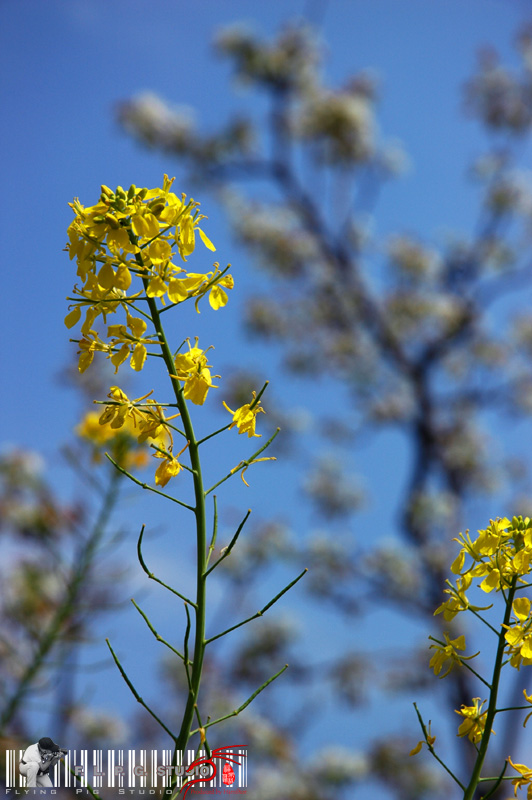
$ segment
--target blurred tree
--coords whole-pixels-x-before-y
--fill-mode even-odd
[[[71,747],[81,740],[85,747],[97,729],[99,745],[115,740],[124,731],[119,720],[104,719],[101,714],[80,701],[79,680],[80,647],[91,643],[95,624],[105,612],[114,611],[121,600],[118,588],[124,577],[122,568],[113,563],[112,550],[122,540],[111,519],[120,497],[121,474],[107,462],[101,464],[104,446],[119,463],[143,466],[150,458],[127,431],[118,432],[98,424],[98,414],[89,412],[78,427],[76,440],[63,451],[83,484],[82,496],[71,504],[61,501],[47,480],[44,460],[37,453],[15,450],[7,452],[0,458],[0,531],[3,541],[0,611],[2,617],[0,675],[0,734],[7,747],[26,747],[50,719],[55,739],[68,739]]]
[[[529,175],[519,165],[532,124],[532,32],[523,29],[516,40],[523,67],[518,74],[503,68],[493,50],[481,52],[476,75],[466,84],[465,109],[489,135],[489,148],[471,167],[471,177],[480,185],[478,221],[471,235],[451,237],[444,246],[431,245],[427,231],[415,236],[400,233],[384,243],[372,242],[367,223],[384,183],[402,170],[406,160],[398,147],[382,144],[377,132],[377,88],[369,72],[355,75],[339,88],[328,87],[320,78],[321,47],[313,32],[301,26],[288,27],[269,43],[243,26],[223,30],[216,39],[217,52],[232,63],[238,82],[268,97],[267,118],[232,117],[220,131],[203,135],[186,111],[174,108],[154,94],[143,94],[119,105],[118,117],[124,129],[143,144],[177,158],[191,180],[214,191],[226,207],[232,228],[271,282],[246,304],[246,330],[279,346],[289,373],[313,381],[318,374],[345,387],[348,400],[341,418],[324,419],[322,427],[338,454],[343,444],[351,453],[362,430],[366,436],[385,427],[402,431],[409,441],[410,457],[394,467],[404,473],[406,490],[398,508],[400,536],[395,547],[380,543],[366,556],[355,545],[350,553],[329,532],[335,520],[344,520],[357,509],[361,498],[358,481],[344,472],[343,457],[320,458],[311,467],[304,487],[323,516],[325,535],[277,550],[277,530],[272,554],[307,559],[311,589],[320,599],[327,598],[343,613],[352,615],[378,599],[428,622],[440,601],[452,551],[451,539],[467,521],[467,502],[495,494],[511,513],[530,513],[525,448],[504,450],[504,433],[518,416],[529,414],[532,404],[532,318],[524,302],[509,298],[512,291],[529,291],[532,188]],[[403,744],[383,737],[367,755],[369,774],[388,785],[391,796],[410,799],[435,796],[435,785],[404,760]],[[329,676],[344,703],[358,703],[369,669],[368,659],[357,651],[331,666]],[[417,652],[387,676],[396,691],[426,685],[426,662]],[[466,670],[456,670],[448,687],[450,708],[469,702],[475,691]],[[249,643],[238,662],[251,671],[263,645]],[[504,759],[518,734],[515,730],[500,734],[500,756]],[[246,574],[246,563],[226,560],[234,581]],[[494,424],[499,438],[496,457],[487,431]],[[283,797],[315,796],[285,785]],[[248,383],[248,375],[235,378],[235,395]],[[280,797],[279,792],[263,790],[259,797]],[[251,546],[247,568],[258,557]]]

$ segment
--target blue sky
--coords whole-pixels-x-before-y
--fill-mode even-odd
[[[400,139],[410,157],[411,171],[386,189],[379,205],[377,233],[431,231],[438,242],[447,230],[468,231],[474,220],[474,191],[464,182],[467,165],[486,145],[476,124],[463,118],[461,103],[461,87],[474,68],[476,50],[485,43],[495,45],[507,62],[515,63],[512,40],[530,5],[519,0],[331,0],[327,3],[280,0],[263,3],[240,0],[197,0],[196,4],[170,0],[4,0],[0,5],[0,93],[4,122],[0,130],[4,183],[0,212],[4,285],[2,295],[2,369],[4,384],[1,440],[5,445],[18,445],[42,451],[49,461],[59,491],[69,495],[69,480],[58,456],[58,445],[68,439],[80,413],[76,398],[55,380],[72,353],[63,319],[75,274],[63,249],[71,213],[67,203],[76,195],[87,205],[97,201],[100,184],[160,186],[163,173],[177,174],[170,160],[141,149],[120,132],[112,116],[117,102],[149,89],[176,104],[193,106],[204,129],[221,124],[231,110],[250,102],[244,93],[229,94],[229,68],[212,54],[210,44],[217,27],[244,19],[264,34],[272,36],[282,23],[304,14],[317,19],[328,50],[325,71],[328,81],[337,85],[362,68],[372,67],[381,78],[379,122],[383,139]],[[206,309],[199,319],[188,314],[195,333],[216,338],[218,364],[261,362],[264,371],[278,377],[277,393],[295,408],[308,405],[303,387],[281,383],[275,354],[241,339],[237,313],[254,279],[242,251],[236,248],[223,216],[206,197],[202,208],[210,217],[205,229],[216,244],[221,262],[233,262],[236,286],[231,306],[215,315]],[[277,497],[277,516],[289,518],[288,505],[298,502],[297,487],[290,487],[290,466],[260,465],[247,494],[240,485],[231,495],[231,502],[266,515]],[[375,494],[386,484],[384,503],[391,509],[401,486],[394,470],[383,467],[382,447],[367,454],[366,481]],[[337,728],[333,717],[311,738],[314,746],[328,740]],[[101,704],[120,703],[119,676],[113,676],[113,700],[99,688]],[[307,629],[307,648],[321,640],[322,629]],[[133,516],[152,512],[142,497],[129,513]],[[392,444],[395,458],[402,453],[400,440]]]

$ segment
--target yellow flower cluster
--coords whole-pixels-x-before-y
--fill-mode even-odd
[[[149,394],[131,401],[119,387],[113,386],[108,395],[111,402],[106,406],[98,421],[101,428],[107,428],[114,432],[124,429],[130,434],[134,436],[139,444],[147,443],[156,450],[154,457],[163,459],[163,463],[156,469],[155,480],[156,484],[163,486],[173,477],[181,471],[182,467],[177,460],[188,445],[183,448],[177,456],[172,455],[173,444],[172,427],[169,420],[175,419],[179,414],[165,417],[163,410],[154,400],[149,399]]]
[[[482,610],[469,604],[466,594],[474,578],[483,578],[478,587],[486,593],[504,590],[515,584],[527,584],[523,577],[530,573],[532,556],[532,521],[528,518],[514,517],[511,521],[506,518],[493,519],[487,529],[478,531],[478,537],[473,541],[467,532],[455,540],[463,546],[451,567],[452,572],[458,575],[455,587],[444,590],[450,597],[436,610],[435,614],[443,613],[445,620],[452,620],[458,613],[467,609]],[[472,559],[466,567],[466,558]]]
[[[77,274],[83,285],[74,287],[73,303],[65,319],[67,328],[75,327],[85,311],[79,343],[79,371],[84,372],[93,361],[95,352],[104,352],[115,368],[115,374],[127,359],[135,371],[143,370],[150,348],[168,347],[157,321],[159,310],[153,306],[157,299],[164,305],[166,300],[175,305],[193,298],[197,312],[199,301],[206,295],[214,311],[225,306],[228,300],[227,290],[233,288],[233,277],[215,261],[213,270],[205,273],[190,272],[173,262],[177,255],[184,263],[195,250],[197,234],[208,250],[216,249],[199,225],[205,217],[199,213],[199,203],[170,191],[173,181],[165,174],[162,188],[148,189],[131,186],[127,192],[121,186],[114,191],[102,185],[99,203],[85,208],[77,199],[71,204],[75,217],[68,229],[67,251],[77,264]],[[109,401],[100,417],[88,416],[80,428],[80,435],[92,442],[95,450],[116,438],[118,433],[126,434],[140,445],[147,443],[155,450],[154,457],[162,461],[155,472],[155,482],[162,486],[184,469],[178,459],[189,443],[175,456],[171,429],[184,433],[170,424],[171,417],[165,417],[161,405],[147,395],[131,401],[118,386],[112,386],[108,395]],[[169,375],[182,384],[184,398],[197,405],[204,405],[209,389],[215,388],[210,371],[206,350],[200,349],[197,337],[193,346],[188,339],[188,352],[177,352],[173,357],[175,371]],[[237,426],[240,433],[255,437],[256,414],[263,411],[254,393],[253,400],[234,412],[224,404],[234,418],[227,428]],[[107,315],[116,313],[121,307],[126,321],[108,325],[105,340],[94,327],[100,316],[107,325]],[[150,319],[154,324],[153,333],[146,332]]]
[[[531,585],[525,577],[531,573],[532,549],[532,522],[530,518],[514,517],[511,521],[504,517],[491,522],[489,527],[478,532],[478,537],[473,541],[467,532],[456,539],[463,546],[450,569],[458,575],[454,588],[451,583],[445,593],[450,596],[434,613],[442,613],[445,619],[450,621],[459,613],[469,608],[477,612],[486,608],[470,605],[466,593],[475,578],[483,578],[478,587],[486,593],[503,591],[514,585],[517,592]],[[512,667],[519,669],[521,664],[532,665],[532,624],[531,601],[528,597],[520,596],[513,601],[512,607],[514,619],[510,625],[506,625],[507,631],[505,636],[508,646],[507,650]],[[466,567],[466,558],[469,563]]]
[[[115,192],[102,185],[99,203],[85,208],[77,199],[70,204],[76,216],[69,227],[67,249],[71,260],[76,258],[78,275],[83,285],[74,287],[75,303],[64,320],[68,328],[76,326],[85,310],[81,333],[79,369],[82,373],[90,365],[96,351],[106,352],[116,369],[131,355],[131,367],[138,371],[142,369],[147,355],[146,344],[158,343],[156,335],[145,337],[146,327],[144,320],[130,315],[130,306],[148,298],[159,298],[164,305],[166,298],[175,305],[193,297],[198,311],[199,300],[207,294],[212,308],[219,309],[227,303],[227,289],[233,289],[233,277],[214,263],[214,270],[204,273],[192,273],[172,262],[177,254],[184,263],[196,248],[196,233],[208,249],[214,252],[215,248],[199,225],[205,217],[199,213],[199,204],[183,195],[179,198],[170,191],[173,182],[165,174],[162,188],[149,189],[131,186],[127,192],[119,186]],[[120,306],[126,311],[126,324],[109,325],[107,333],[108,342],[102,341],[93,327],[100,314],[106,324],[108,314],[116,312]],[[138,280],[134,292],[128,295],[135,276]]]

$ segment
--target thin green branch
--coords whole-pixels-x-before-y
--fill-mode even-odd
[[[424,740],[431,754],[459,786],[463,790],[465,790],[465,786],[450,769],[440,758],[435,751],[433,746],[429,740],[429,734],[416,703],[413,703],[423,734]]]
[[[161,491],[138,479],[121,466],[107,453],[105,453],[106,456],[120,472],[125,475],[136,484],[145,489],[164,497],[193,512],[195,511],[194,507],[172,496]]]
[[[144,560],[142,552],[142,541],[145,528],[143,524],[141,530],[137,544],[137,554],[139,562],[143,570],[148,577],[161,585],[169,591],[181,599],[187,604],[191,605],[192,607],[196,608],[196,604],[188,598],[156,576],[148,568]]]
[[[237,709],[211,722],[208,722],[203,726],[204,730],[225,720],[236,716],[242,712],[262,691],[282,674],[290,666],[286,663],[281,669],[264,683]],[[191,735],[199,732],[199,728],[191,731]]]
[[[256,407],[256,405],[260,402],[261,398],[269,384],[269,381],[266,381],[263,386],[250,405],[250,410],[251,410]]]
[[[106,642],[114,660],[125,682],[135,698],[148,712],[153,718],[165,731],[175,743],[177,737],[171,731],[161,720],[138,693],[123,668],[118,658],[114,652],[108,638]]]
[[[205,568],[207,568],[216,543],[218,528],[218,519],[217,500],[217,496],[213,494],[213,530],[210,542],[206,559]],[[205,572],[204,577],[209,573]]]
[[[210,439],[229,429],[231,425],[231,423],[227,423],[226,425],[207,435],[198,441],[198,446],[201,445]]]
[[[276,430],[264,445],[257,450],[254,454],[247,459],[241,462],[227,474],[227,475],[212,486],[205,492],[205,497],[220,485],[237,473],[242,469],[246,469],[258,460],[257,457],[270,446],[280,431],[278,427]]]
[[[475,669],[471,667],[469,663],[464,661],[459,662],[466,668],[491,691],[491,684],[480,675]]]
[[[251,513],[251,509],[249,509],[236,531],[228,546],[224,550],[221,556],[217,560],[204,574],[205,578],[229,555],[235,544],[245,524]],[[215,536],[210,547],[209,557],[214,546]]]
[[[170,644],[156,631],[151,622],[147,616],[138,605],[132,597],[131,602],[140,614],[145,621],[148,627],[156,639],[156,640],[160,642],[166,646],[175,654],[181,659],[184,660],[184,655],[182,654],[175,648]]]
[[[309,571],[306,567],[301,573],[280,592],[265,606],[259,611],[252,616],[216,635],[206,640],[206,645],[226,635],[232,631],[263,615]]]

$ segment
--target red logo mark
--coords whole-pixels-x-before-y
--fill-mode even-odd
[[[234,783],[235,779],[235,775],[234,771],[231,766],[227,761],[223,768],[222,780],[225,785],[230,786]]]
[[[226,760],[222,773],[222,780],[225,785],[231,785],[235,780],[235,774],[229,762],[240,766],[241,762],[237,759],[247,757],[247,753],[239,753],[238,758],[234,756],[233,750],[237,748],[244,748],[248,745],[236,745],[213,749],[209,757],[199,758],[194,760],[186,770],[187,774],[196,768],[209,764],[212,768],[212,774],[196,778],[187,781],[181,789],[179,793],[184,790],[183,795],[184,800],[188,791],[194,783],[202,782],[209,783],[214,780],[217,774],[217,768],[214,760],[218,758]]]

